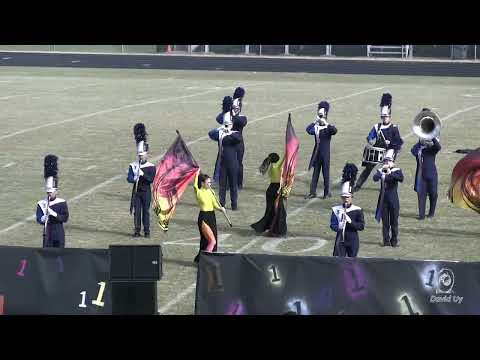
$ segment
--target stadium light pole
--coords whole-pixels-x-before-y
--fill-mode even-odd
[[[248,55],[249,55],[250,51],[250,46],[249,45],[245,45],[245,54]]]
[[[289,55],[289,45],[285,45],[285,48],[284,55]]]
[[[209,45],[205,45],[205,51],[203,52],[208,53],[209,53]]]

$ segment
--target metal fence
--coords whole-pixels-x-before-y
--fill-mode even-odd
[[[0,45],[0,51],[12,51],[73,52],[108,53],[135,53],[144,54],[167,53],[204,54],[247,55],[272,56],[300,56],[355,57],[372,57],[408,59],[421,58],[432,59],[477,60],[477,45]]]

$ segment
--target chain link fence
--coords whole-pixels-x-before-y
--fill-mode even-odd
[[[301,56],[320,57],[324,56],[339,57],[361,57],[374,56],[378,58],[438,59],[469,60],[477,60],[480,56],[477,52],[478,45],[380,45],[262,45],[0,45],[0,51],[6,51],[75,52],[98,53],[128,53],[149,54],[162,53],[195,54],[244,55],[273,56]],[[396,52],[394,48],[403,48]],[[371,51],[375,47],[375,52]]]

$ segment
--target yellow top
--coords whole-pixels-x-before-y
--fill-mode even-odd
[[[221,209],[221,206],[216,199],[214,191],[212,189],[200,188],[198,186],[198,178],[200,171],[198,171],[195,178],[194,183],[194,188],[197,201],[201,211],[214,211],[214,209]]]
[[[284,161],[284,156],[283,158],[275,163],[270,164],[268,171],[268,175],[272,183],[278,183],[280,182],[282,166]]]

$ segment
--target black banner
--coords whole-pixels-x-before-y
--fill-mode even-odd
[[[293,313],[304,315],[341,314],[347,315],[380,314],[430,315],[439,314],[480,314],[480,263],[363,258],[313,257],[208,253],[202,253],[199,264],[195,305],[195,313],[201,315],[217,314],[244,315],[268,314],[269,315]]]
[[[29,314],[33,315],[42,314],[58,315],[111,314],[111,307],[109,279],[110,269],[110,257],[108,249],[45,249],[21,247],[0,247],[0,315]]]

